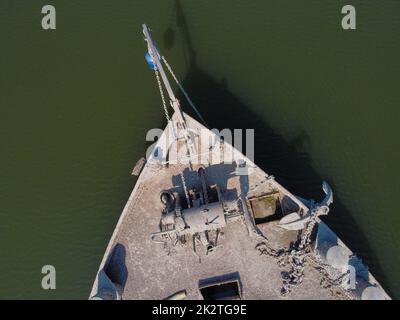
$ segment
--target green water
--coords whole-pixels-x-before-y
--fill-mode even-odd
[[[151,26],[160,47],[212,127],[256,128],[256,162],[298,195],[317,198],[321,196],[320,183],[324,178],[334,187],[335,205],[327,221],[346,243],[364,259],[373,273],[393,297],[400,298],[400,235],[398,153],[400,90],[400,1],[351,1],[357,10],[357,31],[343,31],[340,24],[343,1],[141,1],[48,1],[57,8],[57,30],[44,32],[40,26],[42,1],[0,0],[0,146],[0,298],[87,298],[101,258],[124,205],[135,182],[129,173],[136,161],[146,151],[145,134],[148,129],[165,125],[155,81],[144,60],[145,46],[142,40],[141,25],[144,21]],[[57,272],[57,290],[41,290],[41,267],[47,264],[55,265]]]

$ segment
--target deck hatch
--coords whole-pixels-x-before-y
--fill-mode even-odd
[[[261,224],[273,220],[274,217],[278,218],[281,214],[281,211],[279,199],[279,193],[275,192],[274,193],[270,193],[255,197],[249,199],[250,204],[253,214],[254,219],[256,224]]]
[[[241,289],[240,280],[235,272],[234,276],[228,275],[202,280],[199,281],[199,289],[201,294],[205,300],[232,300],[241,299]]]

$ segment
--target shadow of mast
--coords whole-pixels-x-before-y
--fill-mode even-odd
[[[183,42],[187,67],[187,73],[182,83],[183,87],[190,93],[191,98],[199,109],[211,128],[224,129],[222,128],[239,129],[253,128],[255,132],[255,161],[259,167],[269,174],[274,175],[279,182],[295,194],[307,199],[311,198],[318,200],[323,197],[321,186],[322,181],[328,178],[330,184],[335,192],[335,181],[333,177],[326,177],[322,178],[312,166],[312,162],[309,155],[304,150],[303,146],[310,141],[306,131],[301,132],[296,138],[288,141],[267,123],[249,106],[228,89],[228,81],[223,77],[222,81],[218,81],[198,65],[196,59],[196,54],[190,34],[186,17],[180,0],[175,0],[175,6],[176,26],[171,26],[164,35],[168,35],[169,47],[173,47],[174,27],[180,32]],[[355,220],[339,197],[335,196],[330,215],[323,219],[352,250],[365,261],[373,274],[392,297],[390,282],[386,278],[375,254],[371,249],[367,239],[358,226]],[[181,102],[185,112],[196,118],[195,114],[185,102],[184,96],[179,92],[177,96]]]

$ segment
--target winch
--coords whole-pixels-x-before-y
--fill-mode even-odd
[[[160,221],[160,227],[161,231],[152,234],[151,239],[156,242],[160,237],[171,236],[182,242],[186,242],[186,237],[191,236],[196,239],[199,239],[202,244],[206,246],[208,252],[214,250],[217,244],[218,236],[222,228],[226,227],[227,221],[232,216],[232,212],[225,208],[221,195],[221,191],[217,185],[207,186],[204,167],[198,170],[198,187],[187,190],[188,197],[187,201],[182,204],[188,203],[188,207],[182,209],[179,193],[168,190],[161,191],[160,199],[164,206]],[[236,212],[235,217],[239,214]]]

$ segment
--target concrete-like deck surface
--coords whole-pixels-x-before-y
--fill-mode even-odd
[[[244,214],[236,220],[227,224],[219,237],[217,250],[207,255],[204,246],[197,244],[195,254],[191,239],[184,244],[171,242],[157,243],[151,240],[151,234],[160,231],[160,220],[163,208],[160,198],[160,192],[164,190],[173,190],[179,193],[183,202],[185,198],[180,174],[182,171],[189,189],[199,184],[196,171],[201,165],[194,165],[191,172],[186,164],[173,164],[174,157],[183,158],[186,149],[182,140],[173,142],[172,147],[177,146],[177,154],[169,153],[169,148],[161,147],[159,153],[164,159],[164,166],[158,161],[149,161],[144,168],[126,205],[108,246],[99,270],[105,270],[109,279],[118,287],[123,299],[163,299],[181,290],[186,290],[188,299],[202,299],[199,289],[199,281],[226,275],[234,276],[239,279],[243,299],[336,299],[345,297],[341,289],[335,288],[335,292],[320,285],[322,275],[313,267],[306,265],[303,282],[286,295],[281,296],[282,281],[281,272],[288,269],[279,267],[275,258],[260,254],[256,247],[263,239],[251,233]],[[272,192],[279,194],[280,199],[287,198],[301,211],[308,209],[283,187],[243,155],[227,144],[225,152],[233,152],[234,162],[229,164],[219,163],[204,164],[207,184],[220,186],[223,203],[228,204],[230,209],[241,211],[237,204],[237,200]],[[259,225],[259,229],[268,239],[269,244],[275,248],[288,246],[297,236],[297,232],[286,231],[276,226],[276,220]],[[203,149],[199,135],[195,140],[199,154],[206,154],[208,159],[214,158],[215,149]],[[244,160],[251,169],[248,175],[236,175],[235,169],[240,160]],[[194,130],[204,128],[201,124],[186,115],[187,126]],[[171,132],[169,123],[157,145],[160,146],[168,137]],[[95,296],[98,290],[98,278],[97,276],[90,296]],[[165,165],[166,160],[170,165]]]

